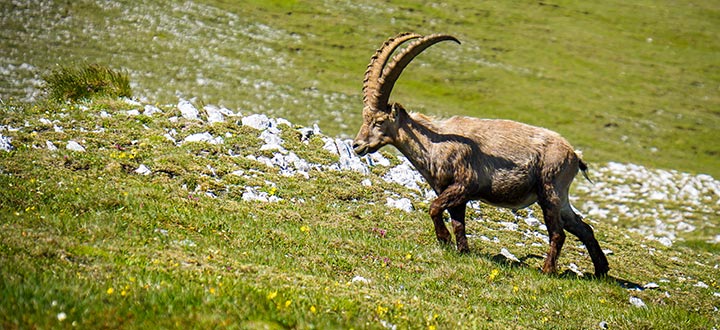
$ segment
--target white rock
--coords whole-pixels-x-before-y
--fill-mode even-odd
[[[57,150],[57,148],[51,141],[47,140],[46,142],[46,146],[49,151],[53,151]]]
[[[351,283],[357,283],[368,284],[372,281],[361,276],[356,276],[352,278]]]
[[[126,97],[122,97],[124,98],[121,98],[125,103],[130,105],[137,106],[141,105],[141,103],[135,100]]]
[[[271,126],[271,121],[266,115],[262,114],[254,114],[249,116],[243,117],[241,121],[243,126],[249,126],[259,130],[265,130]]]
[[[643,288],[648,289],[658,289],[659,287],[660,286],[656,283],[654,282],[650,282],[644,285],[643,284]]]
[[[348,140],[334,139],[326,137],[322,139],[325,143],[323,147],[326,150],[339,156],[339,161],[328,169],[333,170],[351,170],[366,174],[369,173],[369,168],[354,152],[351,146],[353,140]]]
[[[224,141],[221,136],[216,138],[212,136],[209,132],[205,132],[203,133],[199,133],[188,136],[182,141],[185,142],[206,142],[212,144],[222,144]]]
[[[162,114],[162,112],[158,107],[151,105],[145,105],[144,108],[143,114],[147,116],[152,116],[155,114]]]
[[[189,120],[199,120],[198,114],[200,113],[198,111],[189,101],[185,100],[180,100],[177,106],[178,108],[181,112],[182,117]]]
[[[640,308],[646,308],[647,306],[641,299],[637,297],[631,296],[629,299],[630,304],[633,306]]]
[[[532,227],[538,227],[544,224],[538,219],[531,215],[529,215],[529,216],[523,219],[526,224]]]
[[[413,211],[413,208],[412,203],[408,198],[404,198],[394,199],[390,197],[387,197],[386,202],[386,206],[399,209],[405,211],[405,212],[409,212]]]
[[[386,174],[381,177],[387,182],[394,182],[406,187],[417,191],[421,191],[420,184],[424,183],[424,178],[415,170],[407,159],[404,159],[403,163],[390,169]]]
[[[0,150],[3,150],[8,152],[14,149],[14,148],[11,143],[13,138],[0,134]]]
[[[151,170],[146,166],[143,164],[141,164],[134,172],[139,174],[142,175],[147,175],[151,174]]]
[[[278,196],[270,196],[268,193],[260,191],[255,187],[246,187],[246,189],[242,196],[243,201],[253,202],[257,201],[262,202],[277,202],[281,200]]]
[[[368,187],[372,186],[372,181],[368,179],[365,179],[361,181],[361,185]]]
[[[499,224],[505,227],[502,229],[509,231],[517,231],[519,228],[518,224],[513,222],[507,222],[503,221],[499,222]]]
[[[671,247],[673,244],[672,240],[668,237],[662,237],[656,240],[661,243],[661,244],[667,247]]]
[[[224,117],[222,113],[219,108],[213,105],[207,105],[202,108],[206,111],[207,115],[207,119],[208,123],[212,124],[213,123],[224,122]]]
[[[140,114],[139,110],[134,109],[132,110],[127,110],[126,113],[127,116],[138,116]]]
[[[282,145],[285,141],[277,133],[270,129],[266,129],[260,134],[259,138],[266,142],[264,145],[260,147],[260,150],[278,150],[285,153],[286,149]]]
[[[70,142],[69,140],[66,146],[66,149],[73,151],[81,152],[85,152],[86,151],[85,148],[78,143],[74,141],[71,140]]]
[[[576,264],[572,263],[571,262],[568,266],[569,270],[571,271],[580,277],[583,277],[584,275],[584,274]]]
[[[701,281],[698,281],[694,286],[694,287],[703,288],[709,288],[708,284],[705,283]]]
[[[505,248],[501,248],[500,254],[505,257],[505,258],[514,262],[521,262],[517,257],[508,250]]]

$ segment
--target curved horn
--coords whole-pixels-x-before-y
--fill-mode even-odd
[[[380,110],[385,108],[386,104],[376,102],[381,97],[379,89],[381,87],[380,78],[387,61],[391,54],[403,43],[408,40],[422,37],[421,35],[412,33],[401,33],[393,38],[389,38],[376,52],[372,57],[365,73],[363,85],[363,102],[365,106],[375,110]]]
[[[377,99],[376,104],[385,105],[388,103],[389,97],[396,81],[399,77],[405,67],[418,55],[423,51],[434,44],[442,41],[449,40],[454,41],[460,45],[460,41],[451,35],[438,34],[434,34],[422,38],[411,43],[408,47],[398,54],[393,57],[391,62],[384,68],[382,76],[379,81],[380,89]]]

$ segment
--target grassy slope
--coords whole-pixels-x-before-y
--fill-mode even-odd
[[[259,148],[258,130],[236,125],[236,119],[211,125],[186,120],[168,121],[180,112],[173,106],[163,106],[164,116],[127,116],[126,110],[143,108],[115,100],[100,100],[82,105],[7,105],[2,108],[3,123],[21,130],[2,133],[13,138],[14,152],[0,152],[0,295],[0,323],[3,328],[51,327],[148,328],[268,328],[380,328],[391,323],[402,328],[594,328],[604,321],[612,328],[711,328],[720,322],[717,279],[720,275],[717,244],[679,245],[670,249],[608,223],[595,223],[599,241],[610,251],[611,278],[602,280],[579,278],[568,270],[572,262],[585,272],[592,272],[592,264],[578,241],[569,238],[561,258],[561,277],[544,276],[538,272],[547,244],[540,238],[506,230],[498,221],[517,222],[522,233],[536,231],[507,212],[487,207],[470,213],[471,255],[461,255],[437,245],[423,204],[414,199],[415,211],[407,213],[385,207],[386,196],[411,196],[407,190],[377,177],[388,169],[379,166],[368,177],[352,172],[311,172],[310,178],[281,176],[275,170],[243,157],[229,157],[228,149],[242,155],[270,155]],[[319,136],[304,145],[295,129],[282,125],[286,148],[313,162],[329,164],[337,158],[323,150]],[[162,136],[174,128],[179,138],[205,131],[225,138],[225,144],[187,143],[177,147]],[[247,186],[256,186],[283,199],[276,203],[244,202],[241,196]],[[503,247],[513,251],[524,263],[510,263],[498,254]],[[63,148],[68,140],[79,141],[88,151],[74,153]],[[637,291],[626,288],[651,282],[659,283],[660,289]],[[142,163],[154,172],[146,177],[133,172]],[[640,297],[649,307],[631,307],[629,297]],[[45,141],[55,142],[58,151],[46,150]],[[369,283],[351,282],[356,275],[368,279]],[[365,177],[373,181],[371,188],[359,184]],[[497,242],[483,241],[480,236],[497,237]],[[229,174],[237,169],[246,171],[244,176]],[[217,199],[206,196],[205,191],[215,192]],[[41,118],[57,122],[43,125]],[[113,117],[102,118],[102,110]]]
[[[359,91],[362,72],[372,51],[387,37],[401,31],[453,33],[463,41],[463,46],[444,44],[430,50],[413,64],[402,78],[393,96],[410,108],[442,116],[458,114],[516,119],[557,130],[583,150],[589,162],[622,161],[720,176],[720,150],[713,138],[720,123],[717,62],[720,9],[713,0],[688,3],[672,1],[608,1],[597,3],[514,1],[473,3],[445,0],[443,4],[366,2],[245,1],[241,4],[210,0],[201,4],[158,1],[131,4],[76,1],[64,4],[1,5],[3,31],[11,31],[0,42],[3,49],[10,50],[0,60],[4,68],[29,62],[35,70],[16,69],[0,85],[3,96],[22,96],[28,78],[59,63],[98,62],[128,69],[137,85],[136,92],[160,103],[175,102],[178,94],[246,111],[272,113],[306,126],[318,121],[330,134],[354,135],[359,116]]]

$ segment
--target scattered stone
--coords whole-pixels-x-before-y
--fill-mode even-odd
[[[361,158],[357,156],[351,146],[352,140],[335,139],[326,137],[322,139],[325,143],[323,147],[326,150],[339,156],[339,161],[334,165],[329,168],[332,170],[350,170],[359,172],[365,174],[369,173],[369,169],[366,163],[363,162]]]
[[[644,285],[643,286],[644,289],[658,289],[659,287],[659,285],[658,284],[654,282],[651,282]]]
[[[243,126],[249,126],[259,130],[265,130],[271,126],[271,121],[266,115],[262,114],[254,114],[249,116],[243,117],[241,121]]]
[[[368,284],[372,281],[361,276],[356,276],[352,278],[351,283],[355,283]]]
[[[511,222],[502,221],[498,223],[504,227],[503,230],[510,231],[518,231],[519,227],[519,226],[517,223]]]
[[[181,99],[178,104],[177,106],[178,108],[181,112],[182,117],[189,120],[199,120],[199,116],[198,118],[199,113],[198,111],[189,101]]]
[[[49,151],[56,151],[57,149],[57,147],[51,141],[47,140],[46,142],[46,146]]]
[[[207,122],[211,124],[215,123],[224,122],[224,118],[223,114],[218,107],[217,107],[213,105],[207,105],[203,107],[207,115]]]
[[[260,150],[277,150],[281,152],[286,152],[286,149],[283,147],[284,141],[279,135],[280,131],[275,128],[269,128],[262,131],[259,137],[266,143],[260,147]]]
[[[158,107],[151,105],[145,105],[144,108],[143,114],[146,116],[152,116],[156,114],[162,114],[162,112]]]
[[[422,191],[420,185],[424,182],[424,178],[415,170],[407,159],[403,158],[403,163],[390,169],[386,174],[382,176],[382,179],[389,182],[397,183],[410,189],[418,191]]]
[[[281,200],[279,197],[272,195],[272,196],[266,192],[259,191],[257,187],[246,187],[246,189],[242,196],[243,201],[252,202],[258,201],[261,202],[277,202]]]
[[[141,164],[134,172],[141,175],[147,175],[151,174],[151,170],[146,166],[143,164]]]
[[[12,151],[14,148],[11,143],[12,139],[11,137],[5,136],[1,134],[0,135],[0,150],[3,150],[7,152]]]
[[[671,247],[673,244],[672,240],[668,237],[662,237],[658,239],[657,239],[659,243],[667,247]]]
[[[520,263],[521,262],[515,255],[510,252],[505,248],[501,248],[500,254],[505,257],[505,258],[514,262]]]
[[[209,132],[205,132],[203,133],[199,133],[188,136],[183,140],[183,143],[190,142],[206,142],[212,144],[223,144],[224,142],[223,138],[221,137],[213,137]]]
[[[66,146],[66,149],[73,151],[81,152],[85,152],[86,151],[85,148],[78,143],[72,140],[68,142]]]
[[[582,277],[584,276],[584,274],[575,263],[570,263],[568,266],[569,270],[576,274],[577,276]]]
[[[647,306],[641,299],[637,297],[631,296],[629,299],[630,304],[635,307],[642,308],[647,308]]]
[[[386,206],[399,209],[404,211],[407,212],[412,212],[413,210],[412,202],[407,198],[402,198],[396,199],[389,197],[387,197],[386,202]]]

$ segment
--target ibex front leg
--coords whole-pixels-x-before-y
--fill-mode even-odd
[[[444,210],[449,210],[451,217],[454,231],[456,238],[458,251],[463,252],[469,252],[465,231],[465,221],[464,223],[466,204],[465,193],[465,187],[458,185],[453,185],[444,190],[430,205],[430,216],[434,224],[437,238],[442,243],[448,244],[451,243],[451,237],[449,232],[446,227],[442,217]]]

